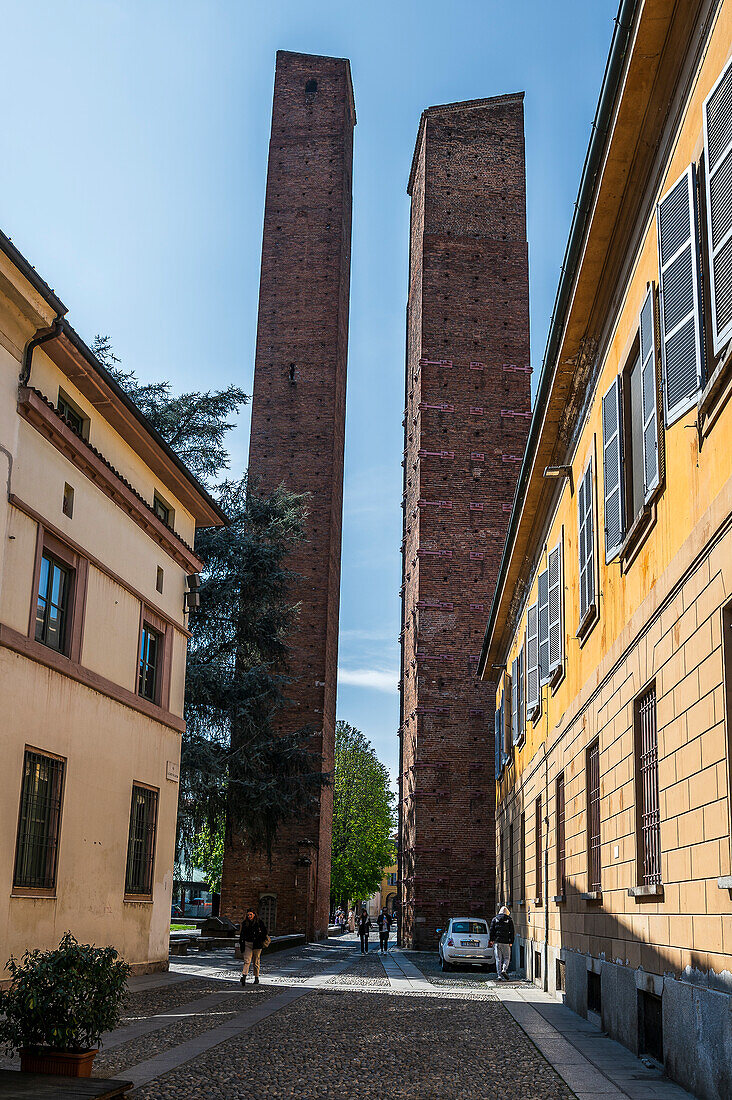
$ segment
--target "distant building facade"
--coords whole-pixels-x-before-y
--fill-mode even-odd
[[[6,238],[0,234],[0,698],[2,702],[0,800],[0,982],[8,956],[32,948],[51,949],[68,929],[81,941],[115,945],[136,970],[167,968],[187,641],[186,580],[203,566],[191,548],[197,526],[221,525],[223,517],[217,506],[132,404],[63,317],[67,309]]]
[[[530,386],[523,94],[431,107],[422,114],[410,175],[411,217],[405,401],[399,811],[401,935],[406,947],[435,947],[438,930],[454,912],[490,916],[494,905],[494,776],[489,734],[494,708],[494,687],[476,678],[478,655],[499,565],[530,415]]]
[[[732,150],[732,2],[715,2],[622,3],[568,246],[507,544],[481,656],[481,674],[489,681],[500,666],[496,719],[498,895],[512,907],[518,935],[515,960],[533,979],[638,1053],[663,1063],[668,1074],[701,1098],[732,1096],[732,867],[730,851],[732,788]]]
[[[299,621],[290,641],[288,696],[292,704],[276,719],[283,733],[308,726],[314,731],[312,744],[325,774],[333,772],[339,610],[345,408],[350,276],[353,131],[356,119],[348,60],[279,51],[277,57],[265,209],[249,463],[251,481],[267,492],[279,486],[307,495],[306,539],[287,561],[298,577],[291,595],[300,605]],[[265,853],[253,854],[235,837],[225,850],[220,912],[238,921],[248,906],[258,907],[271,932],[304,932],[310,940],[328,934],[332,819],[332,786],[321,792],[317,813],[282,828],[270,863]]]

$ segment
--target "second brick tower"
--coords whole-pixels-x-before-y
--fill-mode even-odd
[[[449,915],[490,916],[495,912],[494,752],[493,747],[494,686],[476,680],[476,670],[486,618],[491,603],[530,417],[528,250],[526,233],[523,94],[432,107],[422,114],[408,189],[412,200],[406,370],[400,790],[400,877],[403,944],[416,948],[433,947]]]

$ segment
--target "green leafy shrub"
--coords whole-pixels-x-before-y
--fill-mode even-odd
[[[26,951],[20,964],[12,956],[7,965],[11,975],[11,985],[4,991],[0,991],[0,1043],[14,1051],[24,1048],[50,1048],[67,1051],[80,1051],[98,1046],[102,1034],[114,1029],[119,1023],[130,968],[113,947],[100,948],[80,943],[67,931],[56,950],[44,951]]]

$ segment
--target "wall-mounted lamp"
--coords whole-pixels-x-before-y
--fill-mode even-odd
[[[568,478],[570,486],[570,492],[573,496],[574,490],[574,485],[572,467],[568,465],[560,465],[556,466],[545,466],[543,477],[553,479]]]
[[[186,582],[187,590],[184,596],[184,607],[185,611],[190,611],[196,609],[200,606],[200,574],[194,573],[186,576]]]

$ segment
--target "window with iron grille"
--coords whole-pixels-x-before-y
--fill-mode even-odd
[[[638,885],[661,885],[660,813],[658,771],[658,749],[656,715],[656,693],[655,684],[636,700],[635,709],[636,775],[636,804],[638,843]]]
[[[510,823],[508,833],[508,873],[507,894],[506,903],[510,908],[513,904],[514,882],[514,826]]]
[[[53,889],[55,885],[65,762],[61,759],[27,749],[25,753],[13,883],[15,887],[34,889]]]
[[[128,844],[125,893],[133,895],[152,895],[158,799],[158,791],[133,784]]]
[[[563,897],[565,893],[566,869],[565,809],[564,773],[557,776],[556,785],[556,822],[557,848],[556,885],[557,895]]]
[[[600,815],[599,742],[595,741],[587,750],[587,818],[588,840],[588,890],[592,892],[601,890],[601,858]]]
[[[140,650],[138,692],[141,696],[153,702],[157,702],[157,690],[158,686],[160,658],[162,649],[161,640],[161,635],[147,623],[143,623]]]
[[[59,562],[49,552],[44,552],[41,561],[36,607],[35,639],[58,652],[65,653],[67,646],[67,631],[73,579],[73,571]]]
[[[520,880],[519,884],[520,900],[525,903],[526,899],[525,871],[526,849],[525,812],[522,812],[520,818],[519,856],[520,858]]]
[[[543,895],[542,878],[542,859],[543,855],[542,846],[542,814],[541,797],[536,799],[535,810],[535,853],[536,875],[536,887],[535,904],[541,904]]]
[[[58,412],[75,434],[84,440],[88,440],[89,434],[89,420],[80,410],[68,397],[62,390],[59,390],[57,405]]]
[[[506,889],[505,888],[505,877],[506,873],[505,864],[505,853],[504,834],[501,830],[500,837],[499,874],[499,895],[501,900],[501,904],[505,904]]]

